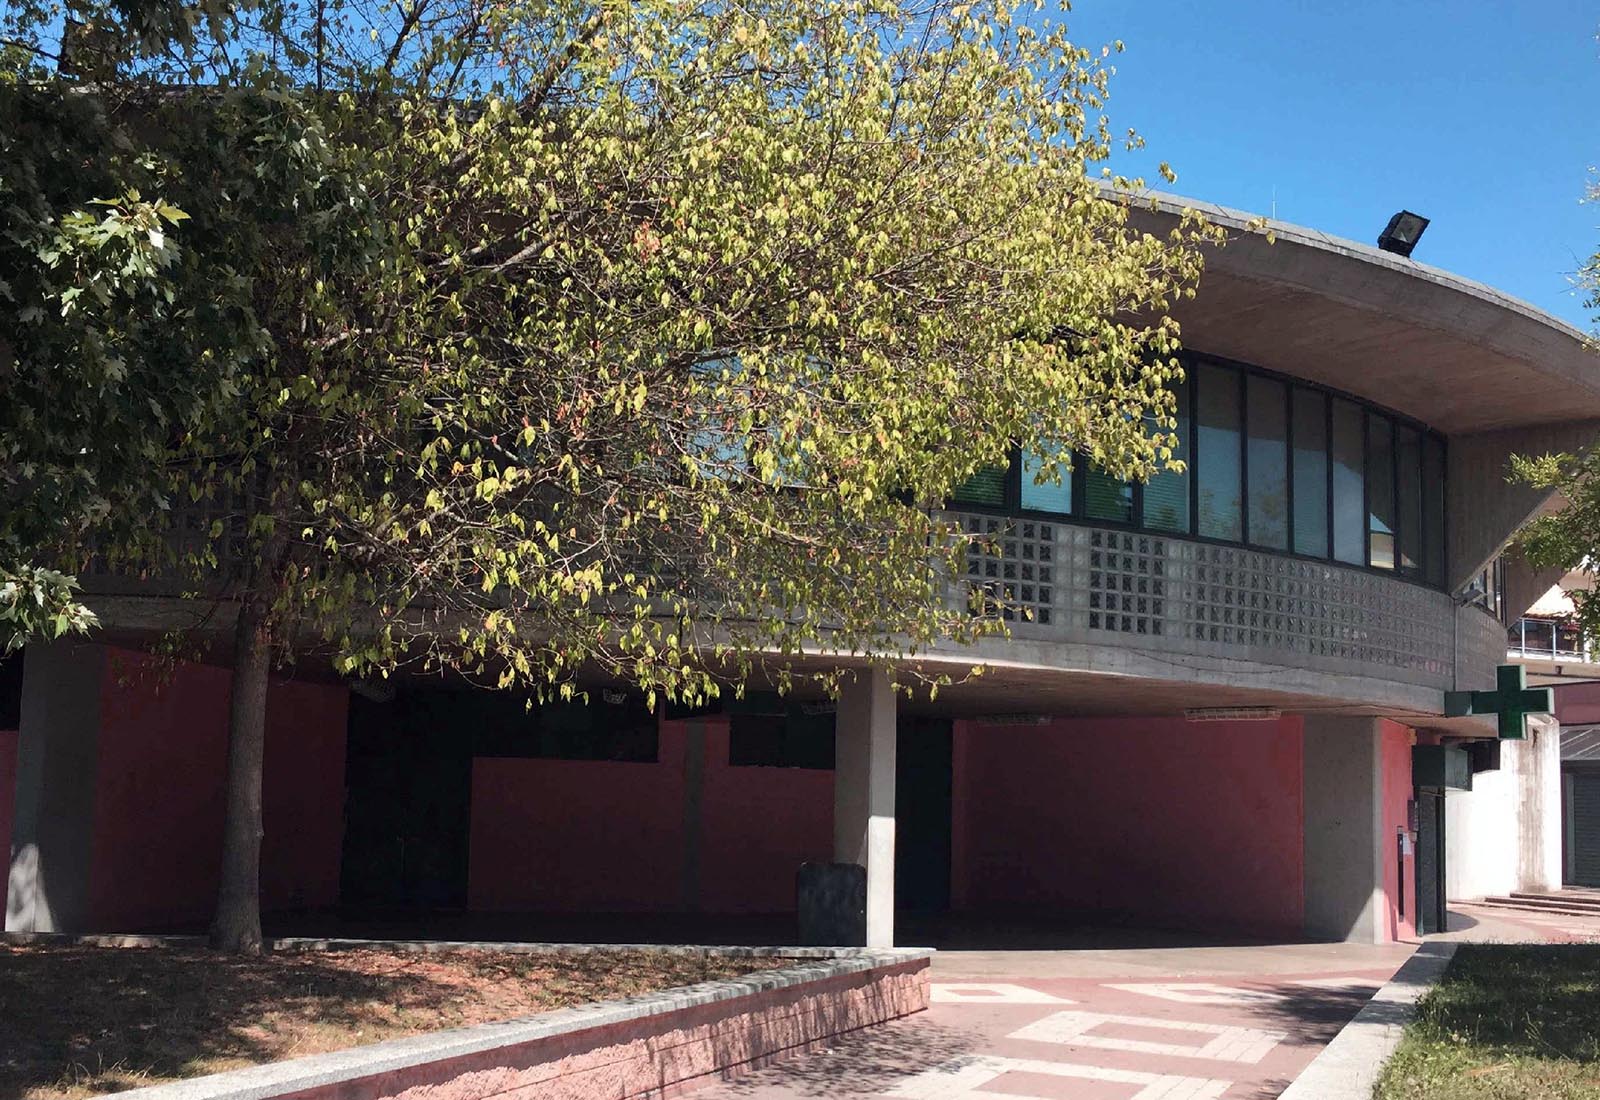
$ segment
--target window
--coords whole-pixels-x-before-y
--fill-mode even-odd
[[[1497,557],[1468,584],[1463,593],[1463,598],[1466,603],[1479,606],[1499,620],[1502,616],[1503,610],[1501,598],[1502,570],[1501,558]]]
[[[24,652],[18,651],[7,657],[0,657],[0,730],[17,730],[20,726],[23,664]]]
[[[1419,572],[1423,558],[1422,471],[1421,434],[1413,428],[1403,425],[1395,425],[1396,510],[1399,568],[1404,572],[1412,574]]]
[[[1089,464],[1084,471],[1084,488],[1085,514],[1089,518],[1125,523],[1131,522],[1133,518],[1133,486],[1131,482],[1113,477]]]
[[[1021,470],[1021,507],[1025,510],[1034,510],[1065,514],[1072,513],[1072,472],[1064,463],[1058,467],[1060,484],[1049,481],[1037,484],[1037,476],[1045,461],[1038,455],[1027,451],[1022,455]]]
[[[729,720],[729,766],[791,767],[815,769],[832,769],[834,765],[835,737],[833,713],[821,707],[815,714],[805,704],[787,708],[783,713],[731,713]]]
[[[1327,400],[1323,394],[1297,387],[1293,392],[1292,428],[1293,506],[1294,552],[1319,557],[1329,557],[1328,506],[1328,459]]]
[[[955,503],[1002,507],[1006,502],[1006,483],[1009,472],[1007,467],[998,466],[981,469],[955,490],[952,498]]]
[[[1240,394],[1240,378],[1236,373],[1218,366],[1207,364],[1199,367],[1196,373],[1196,474],[1198,481],[1198,534],[1207,537],[1238,541],[1242,533],[1242,484]]]
[[[1541,653],[1553,655],[1555,639],[1554,623],[1548,620],[1524,619],[1520,621],[1522,626],[1522,642],[1520,647],[1524,652],[1537,654]]]
[[[1555,626],[1557,654],[1563,656],[1582,657],[1584,649],[1581,630],[1575,620],[1563,619],[1556,622]]]
[[[1396,565],[1393,425],[1387,418],[1372,414],[1367,421],[1367,469],[1366,488],[1368,504],[1369,539],[1369,562],[1374,568],[1394,569]]]
[[[1438,587],[1444,587],[1447,578],[1445,516],[1445,502],[1446,480],[1444,444],[1438,438],[1430,435],[1423,438],[1422,466],[1423,559],[1427,581]]]
[[[1250,368],[1189,355],[1184,362],[1187,379],[1174,387],[1174,458],[1186,466],[1182,473],[1158,470],[1144,484],[1122,480],[1094,467],[1083,454],[1074,455],[1074,471],[1058,483],[1036,481],[1045,461],[1040,452],[1016,455],[1008,465],[978,472],[954,493],[953,504],[1083,519],[1236,543],[1397,573],[1442,589],[1446,584],[1446,442],[1442,437],[1361,402]]]
[[[1246,464],[1249,484],[1247,537],[1252,544],[1270,549],[1287,550],[1289,517],[1287,435],[1287,391],[1284,383],[1258,375],[1250,375],[1247,382],[1246,407],[1248,422],[1248,445]]]
[[[1156,530],[1186,533],[1190,527],[1190,471],[1162,471],[1153,475],[1143,487],[1143,526]],[[1173,387],[1176,400],[1176,426],[1172,433],[1177,437],[1178,444],[1173,457],[1186,463],[1191,463],[1189,387],[1186,381]]]
[[[439,717],[472,731],[474,756],[651,763],[658,761],[659,738],[657,718],[646,706],[642,697],[607,688],[589,691],[590,700],[528,706],[526,699],[507,692],[443,692],[438,695],[450,699],[453,708]]]
[[[1336,560],[1353,564],[1366,564],[1363,439],[1363,417],[1361,409],[1349,401],[1335,399],[1332,403],[1332,445],[1333,555]]]

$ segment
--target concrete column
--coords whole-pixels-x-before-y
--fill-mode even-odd
[[[28,647],[25,660],[17,761],[17,787],[6,897],[5,930],[29,932],[81,932],[87,928],[102,687],[107,651],[98,645],[58,642]]]
[[[1385,847],[1382,826],[1382,784],[1380,724],[1376,718],[1336,716],[1309,716],[1304,719],[1304,831],[1305,933],[1316,938],[1369,943],[1381,942],[1387,905],[1383,892]]]
[[[896,698],[886,669],[858,670],[855,681],[844,683],[837,706],[835,763],[834,860],[862,865],[867,873],[867,947],[892,947],[894,942],[895,770],[897,719]]]
[[[1502,754],[1509,748],[1519,764],[1517,817],[1513,825],[1519,825],[1518,889],[1530,891],[1558,890],[1562,884],[1562,833],[1560,755],[1560,724],[1553,716],[1535,716],[1529,720],[1525,741],[1502,743]]]

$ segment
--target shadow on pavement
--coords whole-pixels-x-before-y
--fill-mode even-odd
[[[929,1021],[925,1016],[916,1016],[855,1032],[831,1043],[827,1049],[786,1059],[756,1072],[730,1080],[722,1086],[728,1095],[755,1096],[771,1090],[798,1097],[870,1096],[890,1089],[908,1076],[977,1049],[987,1041],[979,1033]]]

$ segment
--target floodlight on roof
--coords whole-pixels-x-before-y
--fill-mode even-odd
[[[1429,219],[1409,211],[1403,210],[1392,216],[1377,242],[1379,249],[1405,257],[1409,257],[1416,244],[1430,223]]]

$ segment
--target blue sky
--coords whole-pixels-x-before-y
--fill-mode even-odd
[[[1580,205],[1593,166],[1600,162],[1600,5],[1559,0],[1459,0],[1455,3],[1408,0],[1077,0],[1065,19],[1075,41],[1088,46],[1122,39],[1108,111],[1115,128],[1136,128],[1148,143],[1144,152],[1119,158],[1116,165],[1168,190],[1261,214],[1281,219],[1372,244],[1393,212],[1406,207],[1433,219],[1413,258],[1496,286],[1587,330],[1595,323],[1567,278],[1600,244],[1600,203]],[[1176,186],[1161,185],[1154,166],[1164,159],[1179,173]]]

